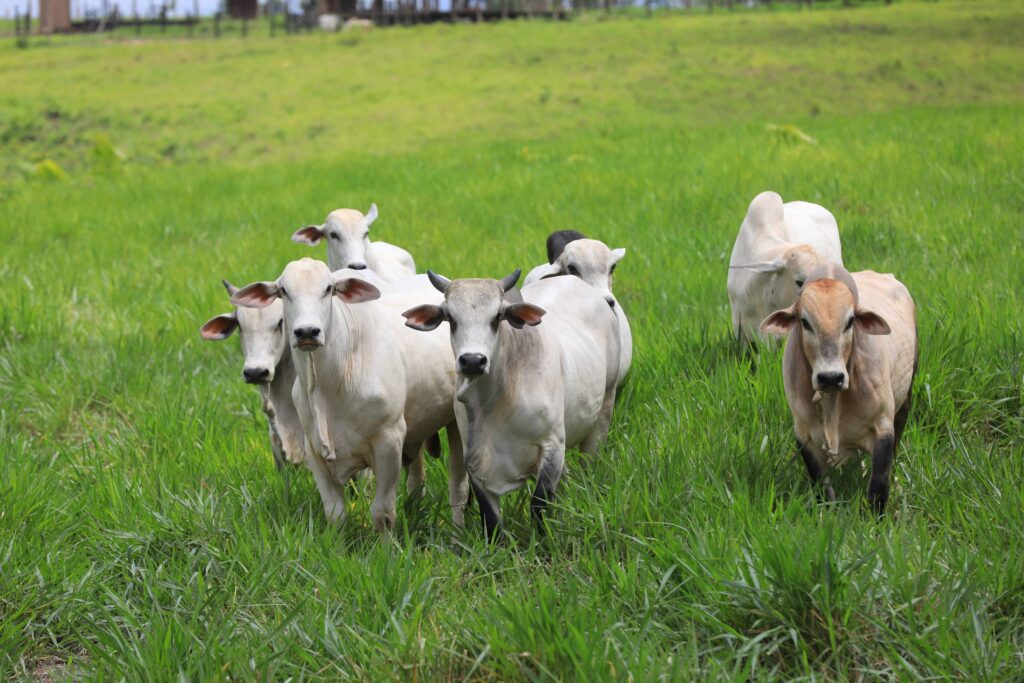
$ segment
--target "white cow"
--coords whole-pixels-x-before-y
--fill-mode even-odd
[[[615,318],[605,300],[591,287],[575,277],[548,279],[523,288],[520,298],[506,296],[519,277],[519,270],[502,280],[470,279],[451,281],[427,271],[433,283],[445,295],[443,304],[424,304],[404,312],[408,327],[429,332],[448,321],[456,368],[461,377],[457,392],[456,415],[465,446],[465,461],[482,513],[486,536],[492,540],[500,525],[499,496],[522,486],[530,476],[537,480],[530,508],[542,532],[543,509],[554,494],[564,470],[566,448],[578,446],[586,453],[593,454],[605,439],[612,416],[618,368],[618,334]]]
[[[738,235],[731,255],[727,285],[732,312],[733,334],[741,342],[768,341],[772,338],[758,331],[760,323],[770,312],[792,305],[809,273],[818,268],[830,264],[843,265],[838,227],[834,216],[826,209],[816,204],[799,201],[784,203],[780,195],[770,191],[759,194],[751,203]]]
[[[355,270],[371,269],[385,281],[391,282],[415,274],[415,262],[408,251],[386,242],[370,242],[368,230],[379,214],[374,203],[366,215],[354,209],[339,209],[330,213],[322,225],[309,225],[295,232],[292,237],[293,242],[314,246],[324,239],[328,240],[328,265],[332,271],[347,268]]]
[[[867,496],[877,514],[882,514],[889,496],[891,465],[910,411],[912,384],[918,357],[915,304],[905,286],[889,274],[866,271],[851,274],[839,266],[826,266],[811,274],[794,304],[767,317],[760,328],[768,334],[789,334],[783,361],[784,385],[801,454],[812,480],[823,485],[827,499],[836,500],[827,473],[860,452],[871,454],[871,476]]]
[[[547,244],[550,263],[541,265],[532,269],[523,286],[528,286],[543,279],[565,275],[578,277],[598,291],[613,310],[618,321],[620,354],[617,386],[621,386],[631,366],[633,348],[630,325],[624,311],[612,292],[612,282],[617,263],[623,258],[626,252],[624,248],[611,249],[601,241],[586,238],[580,233],[573,231],[558,231],[549,236]]]
[[[286,463],[301,464],[304,458],[305,438],[292,398],[292,387],[296,378],[292,357],[283,329],[283,307],[279,301],[260,309],[237,308],[232,312],[213,317],[200,328],[201,336],[208,340],[222,340],[228,338],[237,328],[244,357],[243,378],[248,383],[260,386],[262,408],[268,420],[269,435],[275,462],[280,471]],[[223,283],[229,295],[234,295],[239,289],[223,279]]]
[[[422,277],[420,287],[409,286],[405,293],[392,291],[379,301],[380,290],[362,278],[331,272],[322,262],[306,258],[290,263],[277,281],[253,283],[237,292],[231,300],[239,306],[264,307],[282,300],[286,331],[298,376],[292,394],[311,452],[305,461],[314,475],[328,520],[339,525],[346,516],[344,485],[359,471],[370,468],[376,476],[376,493],[370,510],[374,525],[380,531],[392,529],[395,521],[395,502],[400,466],[406,465],[408,491],[418,491],[423,481],[421,445],[443,427],[449,426],[449,491],[455,524],[460,526],[468,491],[460,441],[453,413],[455,383],[454,358],[444,333],[417,335],[403,326],[400,313],[413,302],[428,297],[440,298]]]

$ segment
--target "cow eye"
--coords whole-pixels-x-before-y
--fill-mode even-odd
[[[455,331],[457,327],[457,323],[454,319],[449,317],[448,321],[450,326],[450,330],[453,332]]]
[[[327,286],[324,293],[325,296],[329,296],[332,292],[333,286],[331,285],[327,285]]]
[[[278,321],[275,327],[276,332],[281,332],[283,329],[283,319]]]
[[[807,331],[808,332],[813,332],[812,328],[809,322],[806,318],[801,318],[801,322],[803,329]]]
[[[289,298],[289,296],[284,287],[280,287],[279,289],[280,293],[283,298]]]
[[[610,267],[609,271],[609,275],[611,275],[614,273],[616,266],[616,264],[614,264]]]
[[[571,264],[567,266],[567,270],[570,275],[577,276],[579,275],[579,272],[576,266]]]
[[[337,240],[339,238],[338,237],[337,233],[331,232],[332,233],[328,233],[328,235],[329,239],[333,240]]]
[[[795,282],[797,287],[800,288],[804,287],[805,279],[802,279],[798,278]]]
[[[364,239],[368,239],[368,231],[364,233],[363,238]]]
[[[845,329],[847,331],[849,331],[853,326],[855,321],[855,317],[851,317],[846,324]]]

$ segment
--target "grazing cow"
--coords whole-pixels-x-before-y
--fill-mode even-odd
[[[762,192],[752,201],[742,224],[731,255],[727,284],[732,313],[733,334],[742,344],[771,339],[757,331],[760,323],[770,312],[792,305],[809,274],[817,268],[830,264],[843,266],[838,228],[835,217],[820,205],[799,201],[783,203],[781,196],[774,192]]]
[[[393,529],[399,468],[406,465],[408,491],[417,492],[423,481],[421,445],[441,428],[449,425],[449,490],[455,523],[460,527],[468,490],[453,409],[455,384],[454,359],[444,334],[416,335],[402,325],[401,311],[426,296],[440,299],[423,277],[421,286],[408,285],[404,291],[391,290],[382,299],[379,289],[360,277],[331,272],[321,261],[306,258],[290,263],[277,281],[253,283],[233,294],[232,301],[239,306],[266,307],[280,300],[297,375],[292,393],[310,450],[306,462],[316,481],[328,521],[339,525],[346,515],[344,486],[356,473],[369,467],[376,476],[376,493],[370,509],[374,527],[381,531]]]
[[[521,273],[517,271],[502,280],[470,279],[451,281],[427,271],[433,285],[445,294],[442,305],[424,304],[404,312],[408,327],[429,332],[448,321],[458,380],[456,415],[465,446],[465,463],[480,507],[487,537],[493,540],[500,524],[499,496],[522,486],[531,475],[537,479],[530,509],[542,533],[543,509],[552,498],[565,467],[565,448],[579,446],[586,454],[593,454],[605,439],[613,411],[618,365],[618,331],[613,313],[599,293],[577,278],[553,278],[522,288],[521,297],[507,297]]]
[[[237,328],[244,357],[243,377],[245,382],[260,386],[262,408],[268,420],[270,440],[276,466],[281,469],[288,463],[299,464],[303,462],[305,439],[291,395],[296,376],[289,347],[286,342],[283,326],[283,308],[279,301],[261,309],[236,308],[233,312],[213,317],[200,328],[201,336],[208,340],[222,340],[228,338]],[[229,296],[234,295],[239,289],[223,279]]]
[[[800,451],[812,480],[822,484],[828,501],[836,499],[827,477],[829,467],[838,467],[859,451],[871,454],[872,461],[868,497],[875,511],[881,515],[888,499],[893,458],[910,412],[912,384],[918,360],[915,305],[906,287],[891,275],[866,271],[850,274],[840,266],[830,265],[810,274],[793,306],[770,314],[759,328],[767,334],[789,334],[783,361],[784,386]]]
[[[339,209],[328,214],[326,221],[320,225],[309,225],[295,232],[292,237],[293,242],[315,246],[326,238],[328,242],[328,265],[332,271],[347,268],[355,270],[370,269],[385,281],[392,282],[415,274],[415,266],[412,256],[405,250],[386,242],[370,242],[368,230],[379,214],[374,203],[365,217],[361,212],[351,209]]]
[[[531,271],[525,282],[525,287],[546,278],[566,275],[578,277],[596,289],[613,309],[619,324],[620,348],[619,371],[617,385],[621,386],[631,366],[632,352],[631,330],[627,317],[612,293],[612,279],[617,264],[625,254],[625,248],[610,249],[601,241],[589,239],[574,231],[560,231],[551,234],[548,239],[549,264],[538,266]],[[566,236],[579,235],[566,241]],[[554,243],[557,253],[552,249]]]

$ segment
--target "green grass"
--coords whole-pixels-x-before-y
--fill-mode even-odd
[[[109,44],[75,37],[0,49],[0,136],[5,184],[0,191],[0,667],[6,674],[141,679],[609,679],[922,678],[1017,680],[1024,665],[1024,296],[1024,89],[1024,9],[1015,2],[905,4],[852,11],[769,12],[388,30],[351,39],[337,35]],[[539,262],[549,230],[574,227],[630,251],[617,270],[616,289],[633,323],[635,364],[603,455],[588,469],[571,455],[546,540],[531,534],[526,492],[504,499],[510,537],[493,548],[484,544],[475,509],[458,547],[451,544],[443,463],[428,462],[427,500],[399,510],[399,530],[391,543],[375,537],[363,495],[342,531],[327,528],[310,475],[297,469],[286,482],[273,469],[256,392],[241,383],[238,344],[200,341],[198,325],[228,308],[219,278],[242,283],[275,276],[289,260],[314,253],[287,240],[293,229],[340,206],[364,207],[379,204],[378,236],[410,248],[419,263],[452,277],[495,276]],[[725,264],[747,203],[763,188],[824,204],[838,217],[848,266],[896,273],[917,300],[922,355],[911,420],[898,453],[889,515],[877,524],[866,509],[864,472],[850,467],[837,478],[838,505],[818,507],[794,448],[776,352],[744,360],[730,339]],[[49,158],[64,178],[48,181],[35,165]],[[817,142],[810,145],[768,123],[796,126]]]

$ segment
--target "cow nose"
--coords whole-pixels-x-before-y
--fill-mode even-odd
[[[253,384],[262,384],[268,381],[269,375],[269,369],[265,368],[245,367],[243,370],[243,376],[246,383]]]
[[[484,373],[487,363],[487,358],[483,354],[475,353],[467,353],[459,356],[458,361],[458,368],[460,373],[466,376],[478,376]]]
[[[348,265],[348,269],[359,270],[363,270],[367,267],[365,263],[352,263]]]
[[[822,372],[817,374],[817,380],[819,385],[822,389],[839,388],[842,386],[844,379],[844,374],[841,372]]]
[[[319,327],[313,326],[304,326],[294,328],[294,336],[299,340],[314,340],[318,338],[321,331]]]

